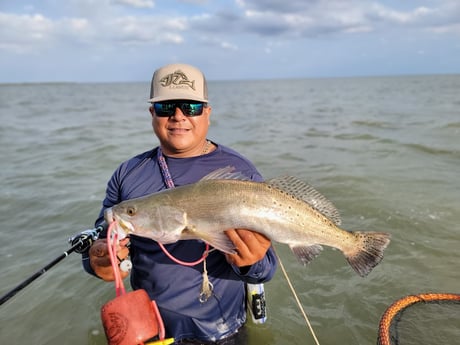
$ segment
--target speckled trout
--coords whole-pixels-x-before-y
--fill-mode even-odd
[[[297,178],[290,176],[279,177],[262,182],[249,181],[231,167],[227,167],[215,171],[196,183],[177,187],[134,199],[124,201],[106,210],[105,218],[108,223],[116,221],[114,229],[121,237],[131,234],[152,239],[163,244],[172,243],[179,240],[200,239],[217,249],[227,253],[235,253],[236,249],[224,232],[229,229],[236,228],[249,229],[263,234],[273,241],[288,244],[298,259],[306,265],[322,251],[322,244],[339,249],[356,272],[364,278],[382,259],[384,250],[390,242],[390,235],[382,232],[347,231],[340,228],[340,216],[334,205],[312,187]]]

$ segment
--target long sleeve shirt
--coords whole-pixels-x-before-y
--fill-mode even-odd
[[[194,339],[208,341],[214,341],[228,336],[236,332],[246,321],[245,298],[245,283],[261,283],[270,280],[275,273],[277,262],[272,247],[262,260],[249,267],[239,268],[228,263],[222,253],[216,250],[210,252],[206,259],[206,267],[213,290],[212,296],[204,303],[199,300],[202,282],[203,263],[190,267],[177,264],[167,257],[154,240],[131,235],[130,255],[133,266],[131,273],[131,284],[133,289],[145,289],[151,298],[156,301],[165,324],[167,336],[173,337],[177,340],[184,339]],[[108,183],[106,194],[100,214],[95,224],[102,222],[104,210],[124,200],[139,197],[166,189],[157,158],[158,147],[130,159],[119,166]],[[239,172],[254,181],[264,181],[252,163],[235,151],[219,144],[216,150],[205,155],[187,158],[179,158],[165,157],[175,187],[196,182],[211,172],[227,166],[232,166]],[[165,246],[172,255],[183,261],[195,261],[203,256],[205,244],[195,239],[173,243]],[[87,255],[82,258],[85,269],[91,273]]]

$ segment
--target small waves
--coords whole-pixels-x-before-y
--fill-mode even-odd
[[[372,129],[374,128],[381,129],[396,129],[400,127],[392,123],[383,121],[367,120],[356,120],[351,122],[352,126],[365,127]]]
[[[460,122],[452,122],[447,124],[443,126],[442,127],[442,128],[449,129],[451,128],[456,129],[460,129]],[[460,117],[460,114],[459,115]]]
[[[277,247],[322,344],[365,344],[375,342],[378,319],[386,306],[399,297],[426,289],[436,291],[458,289],[459,274],[460,168],[459,76],[369,78],[280,81],[275,84],[255,82],[211,82],[213,112],[209,139],[232,147],[250,159],[266,178],[287,174],[299,177],[316,188],[338,207],[346,230],[389,231],[393,236],[382,263],[365,279],[356,276],[340,252],[327,249],[307,267],[301,267],[286,245]],[[0,198],[0,215],[4,242],[0,250],[3,290],[15,285],[67,247],[67,237],[92,225],[99,211],[107,181],[120,162],[158,144],[152,132],[146,103],[148,83],[134,84],[86,84],[3,85],[0,95],[0,152],[2,159]],[[90,277],[82,271],[79,256],[70,258],[7,305],[1,321],[7,331],[5,343],[17,343],[17,339],[31,343],[61,344],[64,338],[71,344],[87,343],[87,332],[99,331],[103,335],[98,308],[111,297],[114,288]],[[250,344],[302,344],[311,341],[281,273],[266,285],[269,310],[268,324],[252,332],[258,335]],[[445,343],[455,343],[456,339],[448,339]],[[38,331],[25,333],[24,328]]]
[[[404,144],[403,146],[412,150],[425,154],[439,156],[446,156],[455,159],[457,158],[460,159],[460,151],[438,148],[424,145],[420,144],[414,144],[408,143],[410,144]]]
[[[375,141],[379,140],[379,138],[373,135],[364,133],[360,134],[353,133],[349,133],[347,134],[339,134],[334,136],[334,138],[343,140],[362,141]]]

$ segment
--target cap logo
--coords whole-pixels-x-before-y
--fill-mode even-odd
[[[181,70],[177,70],[177,71],[167,75],[160,80],[160,84],[164,87],[184,88],[189,87],[194,90],[195,90],[195,80],[191,81],[188,78]]]

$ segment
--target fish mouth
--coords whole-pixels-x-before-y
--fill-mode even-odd
[[[113,212],[112,208],[107,208],[104,213],[104,217],[106,221],[109,225],[115,222],[114,227],[114,231],[118,234],[120,238],[118,239],[122,239],[124,238],[130,233],[135,232],[135,230],[133,226],[130,222],[124,220],[116,214]]]
[[[115,217],[118,218],[116,221],[119,224],[118,229],[122,228],[120,229],[126,234],[133,233],[136,231],[131,223],[126,221],[121,218]]]

